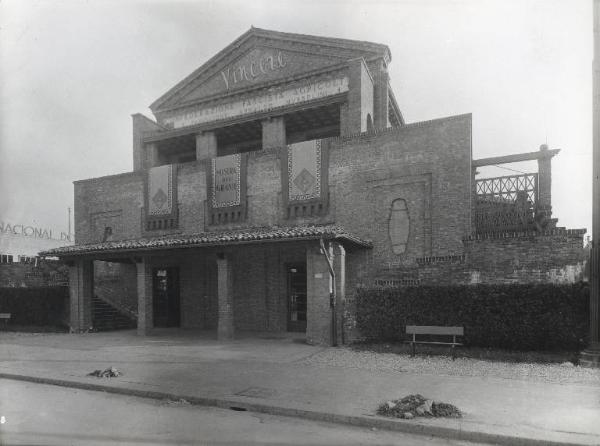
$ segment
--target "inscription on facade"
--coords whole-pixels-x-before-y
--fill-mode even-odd
[[[348,91],[348,77],[324,80],[314,83],[296,87],[291,87],[248,98],[227,103],[210,106],[165,118],[164,124],[175,128],[179,128],[251,114],[269,111],[277,108],[310,101],[346,92]]]
[[[54,237],[51,229],[42,228],[17,224],[12,224],[8,222],[0,221],[0,234],[3,235],[7,234],[43,239],[49,239],[65,241],[71,241],[71,238],[69,234],[61,232],[58,238]]]
[[[238,66],[233,67],[229,67],[225,70],[221,71],[221,75],[226,87],[228,90],[239,82],[242,81],[254,81],[262,77],[266,74],[270,72],[278,71],[286,66],[283,54],[280,50],[275,57],[273,54],[266,54],[259,58]]]

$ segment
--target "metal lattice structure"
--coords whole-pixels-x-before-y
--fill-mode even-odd
[[[490,201],[511,202],[515,202],[517,198],[518,193],[526,191],[528,200],[533,204],[537,203],[538,180],[538,173],[531,174],[527,174],[481,179],[476,181],[476,192],[479,199],[489,199]]]
[[[476,180],[476,207],[475,220],[477,233],[484,233],[528,230],[535,227],[535,212],[538,195],[538,173],[496,177]]]

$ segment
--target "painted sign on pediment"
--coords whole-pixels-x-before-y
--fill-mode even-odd
[[[223,66],[207,80],[183,96],[179,102],[188,102],[219,94],[247,88],[267,82],[296,75],[339,63],[341,59],[319,56],[282,49],[266,47],[258,47],[249,51],[241,57],[230,63]]]

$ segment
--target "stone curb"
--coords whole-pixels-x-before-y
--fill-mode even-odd
[[[589,446],[585,443],[570,443],[518,437],[506,435],[464,430],[455,428],[418,424],[408,421],[387,419],[376,416],[359,416],[339,414],[249,402],[235,398],[214,398],[182,395],[165,392],[140,390],[129,388],[116,387],[99,384],[14,374],[0,372],[0,379],[8,379],[94,391],[99,391],[116,394],[161,400],[167,399],[175,401],[183,399],[192,405],[217,407],[224,409],[234,408],[254,412],[280,416],[301,418],[310,420],[395,431],[412,434],[432,436],[447,439],[512,446]]]

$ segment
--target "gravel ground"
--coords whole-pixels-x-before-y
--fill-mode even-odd
[[[419,374],[427,374],[461,376],[483,376],[509,379],[526,380],[556,383],[574,383],[600,386],[600,370],[584,368],[572,365],[571,363],[559,364],[514,363],[494,361],[487,361],[465,358],[458,358],[453,361],[450,357],[440,356],[417,356],[413,358],[408,355],[388,353],[380,353],[364,351],[355,351],[348,348],[329,348],[306,358],[303,363],[314,365],[349,367],[377,371],[390,371]]]

